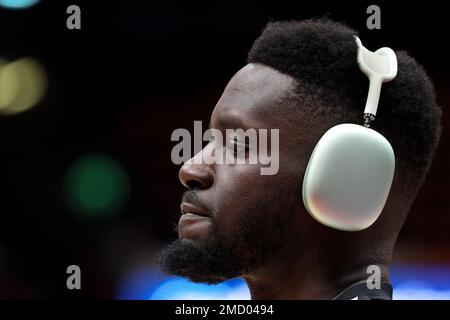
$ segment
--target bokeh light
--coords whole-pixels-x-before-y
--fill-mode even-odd
[[[391,280],[394,288],[394,292],[393,296],[394,300],[450,300],[450,265],[435,265],[405,264],[399,264],[391,266],[390,270],[391,276]]]
[[[124,300],[250,300],[250,292],[244,280],[239,278],[228,280],[218,284],[212,285],[198,283],[194,283],[182,277],[168,276],[164,274],[155,266],[148,265],[139,267],[128,271],[121,280],[117,290],[117,299]]]
[[[200,283],[194,283],[184,278],[178,277],[167,280],[163,283],[150,295],[149,300],[250,300],[250,293],[243,279],[233,279],[215,285],[211,285]]]
[[[0,114],[5,115],[10,115],[23,112],[35,106],[43,97],[47,88],[47,76],[45,70],[38,61],[32,58],[24,58],[8,63],[0,60]]]
[[[192,283],[184,278],[164,275],[156,266],[143,266],[126,272],[117,289],[117,299],[126,300],[229,300],[250,300],[250,292],[244,280],[240,278],[229,280],[216,285],[210,285],[199,283]],[[390,269],[392,283],[394,290],[393,300],[417,299],[419,300],[440,299],[450,300],[450,265],[440,265],[394,264]]]
[[[29,8],[33,6],[39,2],[39,0],[0,0],[0,6],[5,8],[12,9],[24,9]]]
[[[120,211],[128,200],[130,189],[130,185],[128,176],[124,168],[116,161],[107,155],[101,154],[91,154],[82,157],[74,162],[67,174],[65,181],[65,193],[68,204],[76,213],[99,216],[112,215]]]

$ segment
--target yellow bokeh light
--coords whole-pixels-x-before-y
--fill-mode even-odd
[[[15,114],[26,111],[36,105],[43,97],[47,88],[47,76],[44,68],[37,61],[32,58],[24,58],[8,63],[0,60],[0,114],[5,115]]]

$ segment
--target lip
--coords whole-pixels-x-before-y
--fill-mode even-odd
[[[201,209],[192,204],[186,202],[182,202],[180,206],[180,210],[183,216],[189,213],[197,216],[204,217],[211,217]]]
[[[197,221],[208,220],[210,220],[211,219],[207,216],[203,216],[188,212],[189,213],[183,214],[180,218],[180,224],[188,224],[193,223]]]
[[[211,217],[207,216],[202,216],[191,212],[187,212],[180,217],[178,225],[178,233],[180,238],[184,239],[188,239],[195,240],[202,239],[206,237],[212,225]]]

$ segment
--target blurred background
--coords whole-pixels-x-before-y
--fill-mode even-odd
[[[245,64],[247,52],[267,21],[327,16],[358,29],[368,49],[387,45],[407,50],[425,67],[435,83],[439,101],[444,109],[444,131],[433,165],[399,238],[391,271],[396,299],[450,299],[450,168],[449,133],[450,117],[446,109],[450,101],[450,62],[448,57],[450,48],[450,4],[442,2],[367,2],[321,1],[261,2],[223,1],[198,4],[191,1],[98,1],[0,0],[0,299],[200,299],[204,298],[249,299],[249,294],[243,280],[235,279],[216,286],[196,285],[182,279],[162,275],[151,260],[159,249],[177,237],[174,226],[179,217],[179,203],[183,189],[178,180],[178,167],[171,162],[171,132],[177,128],[193,129],[193,120],[208,121],[211,112],[229,78]],[[74,264],[81,267],[82,290],[68,290],[66,268]],[[372,3],[381,7],[381,30],[368,30],[366,9]],[[68,30],[66,8],[74,3],[81,8],[81,30]]]

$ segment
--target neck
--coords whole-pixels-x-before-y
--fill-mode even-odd
[[[367,267],[374,264],[380,267],[382,280],[389,280],[388,261],[380,259],[376,262],[372,260],[358,257],[363,255],[352,247],[345,250],[326,250],[316,243],[306,246],[309,250],[299,248],[297,240],[291,248],[286,247],[267,263],[256,271],[243,276],[247,283],[253,300],[265,299],[331,299],[354,283],[367,280],[372,273],[367,273]],[[294,256],[292,252],[302,252],[298,256]]]

